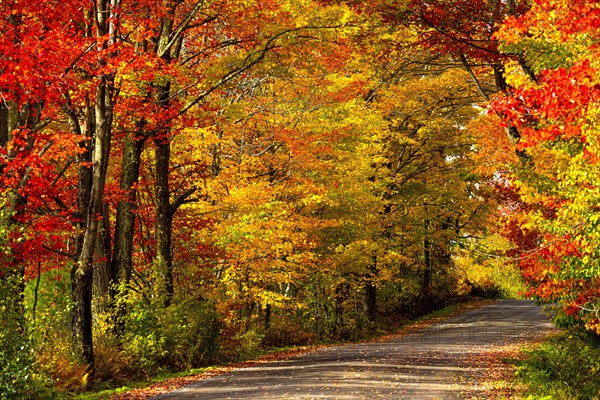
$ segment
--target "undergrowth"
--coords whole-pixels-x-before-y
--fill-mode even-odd
[[[95,387],[93,391],[71,396],[69,398],[81,400],[102,400],[110,398],[115,395],[122,394],[126,399],[129,391],[140,391],[144,387],[171,380],[188,376],[202,375],[209,370],[223,368],[228,365],[234,365],[238,363],[271,355],[275,357],[279,354],[285,358],[288,354],[297,351],[303,352],[317,345],[313,338],[306,343],[271,343],[271,346],[249,346],[245,352],[238,354],[227,362],[215,363],[212,367],[204,368],[195,368],[177,372],[163,371],[140,381],[131,380],[119,388],[104,390],[100,387]],[[485,304],[486,300],[474,300],[467,302],[455,303],[433,312],[421,316],[410,321],[406,320],[389,325],[384,328],[376,330],[372,334],[362,337],[357,341],[367,341],[390,334],[397,334],[405,330],[422,327],[426,325],[461,313],[470,308]],[[173,383],[167,385],[173,389]],[[295,335],[292,339],[297,339]],[[347,341],[335,342],[342,343]]]
[[[533,349],[527,351],[517,370],[517,378],[528,387],[525,394],[527,400],[589,400],[600,399],[600,336],[575,328],[571,328],[561,333],[551,337],[545,342]]]

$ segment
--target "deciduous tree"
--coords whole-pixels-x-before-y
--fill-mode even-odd
[[[521,266],[530,286],[530,294],[544,300],[561,304],[566,314],[583,320],[588,328],[598,332],[598,293],[597,254],[595,242],[597,235],[597,182],[598,127],[597,114],[598,102],[597,27],[600,18],[596,2],[568,1],[535,1],[529,12],[518,18],[510,18],[498,35],[504,50],[519,55],[527,60],[535,77],[513,64],[506,65],[507,71],[515,88],[510,95],[496,100],[495,107],[505,117],[505,121],[518,127],[523,136],[519,146],[532,156],[531,168],[515,171],[514,183],[527,206],[520,231],[535,238],[535,247],[522,255]]]

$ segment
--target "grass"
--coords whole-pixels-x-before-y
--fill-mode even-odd
[[[524,399],[533,400],[589,400],[600,399],[600,337],[581,329],[571,328],[558,334],[551,336],[543,342],[533,348],[525,349],[519,360],[509,360],[508,362],[516,366],[515,383],[521,384],[526,388],[522,394]]]

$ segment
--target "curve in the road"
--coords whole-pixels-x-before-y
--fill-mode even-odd
[[[552,327],[542,310],[531,301],[517,300],[504,300],[482,308],[472,310],[413,334],[398,337],[384,342],[339,346],[322,349],[289,359],[236,370],[226,374],[206,379],[154,399],[379,399],[462,399],[475,397],[482,388],[477,386],[477,381],[485,372],[481,366],[469,365],[469,359],[474,355],[491,351],[498,346],[534,339]]]

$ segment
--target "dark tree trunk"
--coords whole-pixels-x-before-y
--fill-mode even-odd
[[[111,268],[111,239],[108,204],[104,203],[101,223],[95,250],[95,263],[93,282],[94,312],[102,314],[110,311],[110,298]]]
[[[95,361],[93,349],[92,322],[92,304],[93,272],[91,262],[90,262],[81,267],[79,266],[74,266],[71,272],[72,296],[74,305],[72,312],[72,333],[80,356],[87,364],[91,373],[95,371]]]
[[[432,277],[431,245],[429,240],[425,238],[424,243],[424,267],[422,281],[422,293],[428,293],[431,287]]]
[[[112,82],[109,77],[103,76],[96,92],[95,107],[95,118],[93,142],[91,181],[88,188],[81,188],[85,193],[89,188],[89,207],[86,213],[85,229],[81,243],[81,251],[77,256],[77,260],[71,272],[73,308],[72,321],[73,335],[81,357],[89,366],[91,377],[95,372],[95,362],[93,349],[92,320],[92,297],[95,255],[102,225],[104,190],[110,152],[113,102],[112,97]],[[82,194],[85,199],[88,194]]]
[[[86,253],[92,257],[97,243],[95,238],[90,245],[90,237],[86,240],[87,226],[90,219],[90,209],[94,172],[90,166],[91,165],[95,144],[93,138],[96,126],[95,112],[87,99],[85,111],[85,123],[86,129],[83,133],[76,114],[70,107],[70,103],[66,105],[64,109],[68,117],[71,130],[74,134],[82,137],[78,144],[81,150],[78,156],[78,208],[76,216],[76,251],[74,259],[74,265],[71,271],[72,299],[74,304],[71,317],[72,331],[73,338],[79,350],[79,354],[85,362],[89,364],[92,372],[94,368],[94,362],[92,338],[92,310],[91,306],[93,285],[93,276],[92,263],[81,263],[85,246],[92,246]]]
[[[423,241],[424,271],[423,272],[421,290],[422,294],[428,294],[430,290],[432,282],[432,249],[431,242],[427,236]],[[429,221],[425,221],[424,225],[425,229],[425,234],[428,235],[429,225]]]
[[[156,258],[158,270],[164,286],[164,304],[167,308],[171,303],[174,293],[173,270],[171,246],[173,213],[171,209],[169,187],[170,144],[168,138],[155,139],[155,169],[156,173],[155,190],[156,214]]]
[[[368,322],[375,322],[376,318],[376,300],[377,294],[376,285],[372,281],[368,281],[365,286],[365,303],[366,309],[365,309]]]
[[[173,214],[171,209],[169,184],[170,144],[169,129],[165,128],[154,140],[155,146],[155,187],[156,221],[155,233],[156,237],[156,263],[163,286],[164,307],[170,306],[174,293],[173,271],[171,243],[172,239],[172,222]],[[172,59],[172,49],[169,44],[173,30],[175,13],[178,4],[174,2],[169,5],[166,16],[162,20],[160,36],[156,43],[156,53],[168,64]],[[158,87],[158,104],[163,108],[168,108],[170,95],[171,83],[167,83]]]
[[[0,147],[5,148],[9,138],[9,110],[7,105],[4,101],[0,101]]]
[[[265,307],[264,323],[265,329],[268,329],[270,327],[271,323],[271,319],[272,309],[271,304],[267,304]]]
[[[369,272],[366,278],[364,289],[364,308],[367,319],[370,322],[375,322],[376,318],[377,308],[377,290],[375,280],[377,276],[377,258],[375,255],[373,258],[373,262],[369,268]]]
[[[127,196],[118,202],[116,215],[114,241],[113,257],[110,270],[110,285],[111,299],[115,307],[113,311],[113,322],[115,326],[115,333],[120,336],[123,332],[123,320],[126,309],[123,301],[117,301],[118,295],[124,299],[127,295],[132,274],[132,260],[135,223],[136,194],[135,185],[139,180],[141,157],[144,146],[145,137],[129,134],[125,138],[120,179],[120,188]]]
[[[125,285],[128,285],[131,278],[132,270],[132,261],[133,243],[135,220],[136,194],[135,185],[138,181],[140,173],[140,162],[145,140],[141,137],[135,137],[129,134],[125,139],[122,162],[122,166],[120,178],[120,189],[126,194],[126,198],[118,202],[115,226],[114,245],[114,253],[112,265],[112,272],[114,281],[118,283],[121,279]]]

